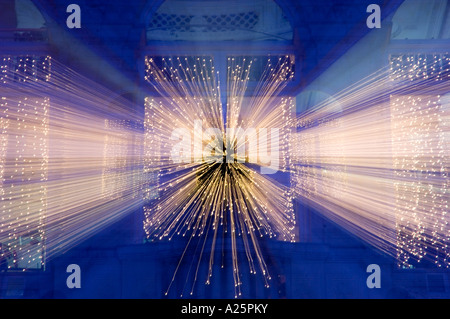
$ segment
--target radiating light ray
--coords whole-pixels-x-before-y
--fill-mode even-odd
[[[138,150],[142,149],[142,142],[139,138],[142,133],[139,128],[129,124],[137,121],[138,117],[130,113],[129,103],[123,99],[105,104],[113,94],[102,86],[80,75],[48,57],[4,57],[1,67],[0,108],[1,139],[0,150],[0,170],[1,174],[0,193],[2,197],[0,235],[4,250],[10,257],[8,267],[13,268],[43,268],[46,261],[75,246],[121,218],[141,205],[140,196],[142,181],[136,178],[143,172]]]
[[[292,143],[299,146],[291,153],[293,190],[325,215],[381,250],[397,258],[400,267],[409,267],[420,260],[430,261],[438,266],[449,266],[449,254],[450,228],[448,224],[448,157],[446,153],[446,130],[448,133],[448,100],[441,99],[442,95],[450,93],[450,60],[448,54],[425,56],[403,55],[391,56],[390,65],[301,114],[297,122],[298,130]]]
[[[244,97],[248,87],[249,74],[253,63],[253,58],[228,57],[228,94],[227,123],[230,128],[244,128],[245,134],[239,134],[235,129],[229,137],[231,144],[235,143],[237,149],[246,148],[247,154],[237,153],[237,159],[244,162],[246,161],[264,166],[268,165],[269,155],[266,151],[270,149],[270,141],[264,128],[277,128],[281,131],[279,144],[282,162],[278,170],[286,170],[289,165],[289,136],[293,125],[291,117],[292,107],[290,98],[278,98],[278,96],[293,76],[293,59],[289,56],[275,57],[269,57],[260,79],[250,97]],[[258,140],[258,145],[248,142]],[[248,128],[255,128],[249,132]],[[266,152],[259,151],[264,149]],[[264,157],[262,153],[266,153]]]
[[[245,58],[229,58],[227,72],[226,113],[222,104],[220,77],[211,58],[199,57],[147,58],[147,77],[160,96],[146,99],[145,132],[141,128],[139,116],[131,112],[127,101],[121,99],[105,104],[113,93],[47,57],[3,58],[0,76],[0,184],[1,208],[0,239],[12,256],[9,266],[24,269],[43,266],[46,260],[73,247],[142,205],[142,197],[146,202],[144,228],[149,238],[172,240],[176,237],[186,238],[187,243],[168,289],[193,249],[194,257],[186,270],[193,278],[192,284],[187,281],[182,293],[193,293],[197,280],[202,277],[200,263],[205,257],[209,263],[204,283],[211,283],[219,245],[230,244],[232,272],[237,298],[241,293],[243,267],[240,258],[242,251],[251,274],[260,273],[268,286],[270,279],[269,267],[265,262],[265,252],[258,242],[263,237],[295,241],[295,221],[292,204],[293,196],[299,196],[328,217],[379,249],[397,258],[400,267],[409,267],[420,260],[448,267],[450,231],[448,213],[450,100],[449,96],[450,58],[448,54],[432,55],[391,55],[389,65],[299,115],[297,119],[291,118],[292,98],[277,96],[292,76],[293,65],[289,56],[269,58],[259,83],[253,88],[249,80],[254,60]],[[276,182],[259,169],[269,167],[291,174],[291,188]],[[174,142],[187,131],[189,137],[174,153]],[[220,135],[204,137],[210,128],[217,128]],[[274,136],[278,136],[278,156],[274,156]],[[253,146],[251,140],[258,140],[258,148]],[[291,126],[297,126],[297,132],[291,132]],[[179,154],[178,162],[171,154]],[[172,136],[174,128],[181,130]]]
[[[291,103],[286,99],[274,99],[290,76],[290,66],[288,57],[277,60],[276,67],[272,67],[270,61],[257,90],[260,98],[244,102],[250,65],[230,64],[228,71],[228,87],[226,120],[222,116],[223,112],[220,91],[219,75],[214,68],[212,59],[198,57],[193,59],[172,57],[168,58],[147,58],[147,78],[160,94],[161,98],[148,98],[146,102],[146,149],[151,149],[154,155],[148,165],[149,169],[158,170],[160,182],[156,202],[145,206],[146,218],[144,227],[149,237],[172,240],[176,236],[188,237],[187,243],[166,293],[170,290],[189,248],[194,244],[197,261],[192,261],[187,270],[193,277],[190,291],[192,295],[199,273],[200,263],[208,245],[210,252],[206,285],[211,282],[217,239],[222,237],[230,239],[232,271],[235,285],[235,297],[241,296],[241,271],[238,253],[238,242],[242,243],[251,274],[256,273],[258,268],[268,287],[270,275],[258,242],[261,236],[278,237],[282,240],[292,241],[294,221],[290,189],[262,175],[244,163],[262,164],[256,149],[243,147],[248,139],[257,138],[257,133],[262,126],[253,126],[254,130],[246,130],[251,125],[263,123],[264,128],[283,128],[290,124],[285,113],[280,120],[279,109],[289,109]],[[173,133],[175,129],[180,129],[186,139],[181,142],[187,146],[179,153],[180,161],[174,160],[173,154],[174,146]],[[261,140],[260,146],[270,150],[271,141],[266,134]],[[208,138],[207,131],[213,129],[218,129],[214,139]],[[284,135],[282,152],[287,152],[287,139]],[[239,135],[236,128],[242,125],[245,136]],[[234,152],[242,147],[244,152]],[[291,133],[287,128],[284,134]]]

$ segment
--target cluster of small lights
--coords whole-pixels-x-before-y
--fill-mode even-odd
[[[35,81],[50,81],[51,75],[51,57],[49,56],[42,57],[34,56],[27,57],[9,56],[5,56],[0,66],[0,83],[6,84],[15,82],[18,83],[23,83]]]
[[[349,163],[349,153],[346,149],[347,141],[351,136],[347,127],[341,123],[345,120],[340,103],[336,99],[347,102],[350,107],[353,96],[349,92],[343,92],[343,96],[327,99],[316,105],[310,105],[305,109],[306,105],[299,105],[303,110],[297,117],[293,126],[296,132],[291,135],[291,144],[295,146],[291,148],[291,186],[295,193],[301,197],[311,199],[328,198],[339,199],[344,197],[347,190],[348,180],[348,173],[346,167]]]
[[[2,133],[0,155],[1,174],[0,193],[2,198],[0,209],[1,213],[0,234],[0,240],[4,256],[8,261],[8,268],[20,269],[41,268],[45,265],[43,241],[45,236],[45,216],[47,208],[47,189],[46,184],[48,173],[48,119],[49,99],[24,97],[20,100],[3,97],[0,104],[1,113]]]
[[[334,198],[338,198],[342,197],[346,190],[348,175],[346,171],[346,166],[348,162],[345,146],[346,134],[346,128],[339,122],[343,121],[339,117],[335,119],[320,123],[313,128],[304,125],[304,123],[297,123],[297,132],[292,135],[292,144],[296,146],[291,152],[292,161],[291,170],[291,185],[294,190],[302,196],[309,198],[320,196],[330,196]]]
[[[294,99],[290,98],[282,98],[280,102],[278,110],[281,110],[281,120],[284,125],[280,129],[280,152],[280,156],[282,161],[281,165],[280,170],[286,172],[290,171],[291,167],[291,152],[293,148],[292,141],[292,136],[294,124],[293,118],[293,114],[295,109],[295,103]]]
[[[413,82],[405,93],[419,87],[424,93],[410,93],[392,96],[388,108],[390,112],[393,167],[385,164],[385,158],[371,167],[359,164],[360,153],[351,153],[351,147],[359,147],[371,139],[358,137],[368,132],[378,134],[375,144],[385,146],[386,139],[378,117],[381,112],[362,110],[361,114],[375,115],[367,124],[370,129],[360,128],[363,117],[341,117],[348,125],[341,124],[340,119],[307,128],[299,127],[297,133],[291,133],[293,98],[274,98],[293,75],[293,61],[288,57],[268,58],[262,81],[255,87],[253,97],[245,97],[254,60],[228,57],[226,122],[223,117],[219,76],[210,57],[191,57],[147,58],[147,80],[154,85],[161,98],[147,98],[145,102],[144,171],[148,184],[144,191],[144,199],[157,201],[144,207],[145,216],[144,229],[149,237],[161,239],[181,235],[199,237],[217,233],[220,227],[232,232],[233,270],[237,297],[241,292],[236,237],[241,237],[247,250],[253,243],[253,253],[266,280],[271,279],[256,240],[261,236],[295,241],[291,190],[307,198],[326,198],[348,210],[341,215],[364,227],[369,219],[391,221],[384,206],[370,200],[370,196],[385,195],[382,191],[374,195],[363,189],[366,184],[394,182],[396,251],[400,267],[408,267],[415,261],[430,260],[440,267],[448,267],[450,234],[448,222],[448,160],[446,156],[444,107],[440,95],[427,88],[432,83],[449,81],[450,54],[406,55],[391,56],[389,76],[393,83]],[[48,120],[49,98],[26,97],[20,100],[4,96],[0,102],[0,184],[1,208],[0,240],[3,244],[3,253],[11,255],[9,267],[24,269],[44,266],[44,219],[47,211],[48,140]],[[276,184],[242,163],[234,163],[223,169],[200,160],[185,164],[174,164],[170,159],[173,142],[170,138],[174,127],[184,127],[195,134],[195,120],[200,120],[206,127],[259,127],[280,129],[280,171],[291,172],[291,189]],[[137,171],[130,162],[129,143],[133,144],[130,132],[135,129],[129,121],[107,120],[103,157],[103,189],[109,198],[118,199],[127,191]],[[50,81],[50,58],[5,57],[1,66],[0,81],[4,83]],[[339,197],[358,200],[360,211]],[[389,242],[378,229],[369,234]],[[394,177],[388,181],[383,174],[392,169]],[[249,256],[250,272],[256,274],[256,267]],[[347,164],[352,164],[354,170],[352,177],[346,170]],[[346,189],[349,178],[353,178],[354,188]],[[213,274],[210,266],[207,283]],[[359,173],[369,167],[370,173]],[[191,147],[195,149],[195,141],[191,141]]]
[[[5,168],[6,156],[7,145],[8,139],[7,131],[9,122],[9,119],[4,117],[0,117],[0,128],[1,132],[0,137],[0,196],[4,195],[3,183],[4,179]],[[2,102],[7,99],[6,98],[2,97]]]
[[[159,190],[158,191],[160,174],[158,167],[159,163],[161,163],[161,137],[158,133],[160,123],[156,122],[154,109],[156,100],[146,97],[145,100],[144,143],[144,174],[148,182],[144,185],[143,196],[144,201],[147,202],[158,198]],[[149,209],[145,205],[144,210]]]
[[[46,184],[48,172],[48,122],[49,98],[42,98],[24,97],[20,99],[9,97],[5,89],[0,105],[0,118],[2,135],[0,141],[0,195],[2,199],[1,209],[0,240],[2,244],[2,253],[7,260],[9,269],[21,269],[40,268],[44,267],[45,261],[44,254],[46,249],[43,245],[45,234],[45,216],[47,209],[47,189]],[[0,68],[0,82],[4,85],[15,85],[50,80],[51,56],[3,56]]]
[[[448,142],[449,100],[442,96],[450,92],[448,76],[450,68],[449,54],[435,54],[427,55],[401,54],[390,57],[389,65],[338,93],[303,111],[298,117],[297,132],[292,135],[292,144],[297,146],[291,150],[291,185],[297,195],[307,200],[322,213],[364,240],[397,259],[400,267],[411,268],[418,262],[432,263],[439,267],[449,267],[450,228],[448,214]],[[333,107],[337,101],[341,108]]]
[[[450,252],[448,246],[450,239],[450,228],[447,217],[448,209],[448,175],[445,157],[445,149],[444,130],[446,118],[439,93],[440,87],[432,83],[447,83],[450,79],[450,54],[401,54],[390,57],[390,67],[391,79],[395,85],[404,81],[412,81],[416,83],[412,90],[417,92],[391,96],[392,139],[394,154],[394,160],[396,203],[395,207],[397,236],[398,240],[397,251],[398,262],[400,267],[411,267],[414,262],[431,261],[439,267],[449,267],[450,261]]]
[[[398,237],[397,254],[399,265],[403,267],[410,267],[412,262],[433,259],[435,264],[439,267],[448,267],[450,263],[450,251],[447,245],[450,241],[450,227],[447,216],[448,210],[448,199],[446,195],[448,183],[448,173],[445,166],[445,152],[442,125],[442,107],[439,94],[435,96],[393,96],[391,102],[393,148],[394,152],[395,191],[396,199],[395,213],[397,217],[396,225]]]
[[[251,61],[243,65],[228,57],[226,121],[223,117],[220,84],[220,74],[214,69],[214,60],[204,57],[165,57],[161,58],[147,58],[147,79],[162,97],[146,99],[145,126],[145,172],[157,174],[156,192],[150,193],[147,199],[157,199],[153,204],[144,206],[145,217],[144,228],[148,237],[160,240],[178,235],[194,238],[202,238],[206,243],[208,232],[214,244],[221,231],[230,234],[233,270],[236,297],[240,296],[242,284],[238,259],[238,237],[243,241],[251,273],[256,274],[255,258],[268,287],[270,278],[258,240],[262,236],[290,241],[295,241],[292,196],[289,188],[275,183],[255,170],[246,166],[245,162],[261,164],[248,158],[256,159],[255,154],[249,154],[247,161],[241,162],[235,157],[234,162],[210,163],[202,148],[198,149],[195,135],[202,134],[203,129],[216,128],[222,132],[227,128],[260,128],[280,128],[280,171],[289,171],[290,128],[293,98],[275,98],[292,74],[292,64],[287,57],[280,58],[272,66],[270,58],[254,98],[244,97],[248,84]],[[171,138],[174,128],[183,128],[193,136],[189,145],[193,152],[185,158],[187,162],[175,163],[171,158],[174,142]],[[227,139],[223,145],[239,145],[246,142],[224,133]],[[214,253],[212,250],[206,284],[210,283],[213,270]],[[267,146],[271,142],[265,141],[263,145]],[[203,139],[200,147],[206,146]]]

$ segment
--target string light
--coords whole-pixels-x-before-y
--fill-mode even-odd
[[[391,99],[392,139],[394,153],[395,191],[396,198],[395,213],[397,217],[396,226],[398,240],[397,247],[397,255],[399,266],[409,268],[414,261],[419,262],[424,259],[433,261],[438,267],[449,266],[449,251],[448,247],[450,232],[447,215],[448,209],[448,174],[445,157],[445,146],[443,130],[444,114],[439,92],[428,92],[420,93],[421,87],[444,82],[450,73],[450,55],[446,54],[417,55],[405,54],[390,57],[391,72],[394,82],[407,79],[414,83],[418,83],[414,87],[419,88],[418,93],[410,94],[393,95]]]
[[[0,227],[0,235],[4,250],[15,257],[9,260],[8,267],[25,269],[34,268],[40,268],[44,267],[43,250],[43,240],[45,236],[45,217],[47,206],[47,189],[46,184],[48,173],[48,116],[49,100],[45,99],[25,97],[19,100],[8,98],[3,99],[1,104],[2,116],[1,175],[2,179],[1,188],[2,203],[1,212],[2,219]]]
[[[44,98],[27,96],[17,99],[16,95],[8,96],[6,90],[6,96],[2,96],[0,107],[1,112],[0,119],[1,136],[0,141],[0,195],[2,199],[0,233],[4,257],[8,257],[8,268],[22,269],[43,268],[45,263],[44,253],[45,223],[45,215],[47,211],[47,189],[46,182],[48,178],[48,152],[49,98]],[[49,57],[19,57],[13,58],[5,57],[1,66],[2,71],[1,81],[5,84],[14,84],[37,80],[30,75],[36,75],[45,65],[49,66]]]

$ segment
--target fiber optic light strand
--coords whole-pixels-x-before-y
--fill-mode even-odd
[[[288,241],[295,241],[292,196],[290,190],[245,164],[268,165],[269,150],[274,146],[264,128],[276,128],[281,130],[282,140],[276,142],[281,151],[280,170],[287,170],[290,124],[289,115],[290,101],[276,97],[291,76],[291,66],[289,57],[277,58],[274,64],[269,60],[257,89],[258,98],[248,99],[244,97],[249,80],[248,76],[252,63],[229,61],[227,84],[229,88],[226,118],[226,129],[224,123],[219,77],[212,59],[204,57],[192,58],[170,57],[166,58],[147,58],[147,78],[162,97],[146,99],[146,150],[151,150],[147,166],[149,170],[156,170],[160,181],[156,202],[145,206],[146,219],[144,227],[149,238],[172,240],[174,236],[188,237],[187,245],[166,293],[170,290],[190,246],[195,246],[198,257],[197,262],[192,262],[187,272],[193,274],[193,282],[188,293],[193,294],[206,244],[210,245],[209,269],[204,283],[209,284],[213,275],[216,245],[219,238],[230,237],[231,260],[236,298],[242,294],[241,270],[238,251],[241,243],[252,275],[257,273],[258,268],[264,279],[265,285],[269,286],[270,276],[259,242],[261,236],[275,237]],[[180,128],[188,136],[181,163],[173,161],[174,142],[171,138],[175,128]],[[256,145],[250,145],[245,153],[236,153],[232,151],[246,145],[247,141],[258,139],[259,148],[267,150],[264,158],[258,155]],[[215,128],[219,132],[214,141],[200,137],[200,145],[196,144],[196,136],[202,136],[203,129]],[[245,138],[238,134],[237,127],[248,130]]]
[[[139,138],[142,134],[134,124],[138,118],[131,113],[127,101],[119,99],[105,104],[113,94],[102,86],[80,75],[49,57],[24,56],[20,57],[2,57],[0,77],[0,129],[2,133],[0,140],[0,194],[2,199],[0,209],[0,240],[4,256],[8,257],[8,267],[19,269],[42,268],[49,259],[75,246],[142,205],[139,199],[143,181],[136,177],[141,176],[142,168],[139,152],[134,151],[142,148],[142,142]]]
[[[223,109],[219,77],[212,59],[204,57],[147,58],[147,80],[154,85],[160,97],[147,98],[143,133],[138,114],[130,113],[129,102],[120,99],[105,105],[113,93],[48,57],[4,57],[0,68],[0,197],[0,238],[3,254],[9,254],[8,267],[25,269],[45,267],[45,261],[78,244],[142,205],[142,197],[146,202],[144,228],[149,238],[172,240],[176,236],[187,238],[187,244],[170,284],[169,289],[192,246],[198,259],[192,260],[187,271],[193,278],[193,283],[185,288],[192,294],[200,274],[202,257],[209,252],[205,283],[211,283],[218,243],[230,239],[231,261],[236,298],[242,294],[242,264],[239,259],[243,249],[250,274],[261,273],[267,286],[271,278],[259,240],[263,237],[292,241],[296,240],[292,198],[298,195],[326,216],[381,250],[397,258],[400,267],[411,267],[417,262],[429,262],[448,268],[450,231],[448,212],[449,188],[450,54],[412,55],[391,55],[389,65],[299,115],[296,119],[292,118],[293,99],[277,97],[291,77],[293,66],[290,57],[270,57],[252,96],[246,97],[253,64],[252,59],[228,58],[226,120],[222,119]],[[261,172],[261,168],[271,168],[291,174],[291,187],[283,186]],[[175,127],[181,136],[187,131],[190,138],[182,143],[172,139]],[[217,127],[220,136],[204,138],[206,130]],[[277,151],[272,147],[278,135]],[[251,144],[251,140],[258,140],[258,148]]]

